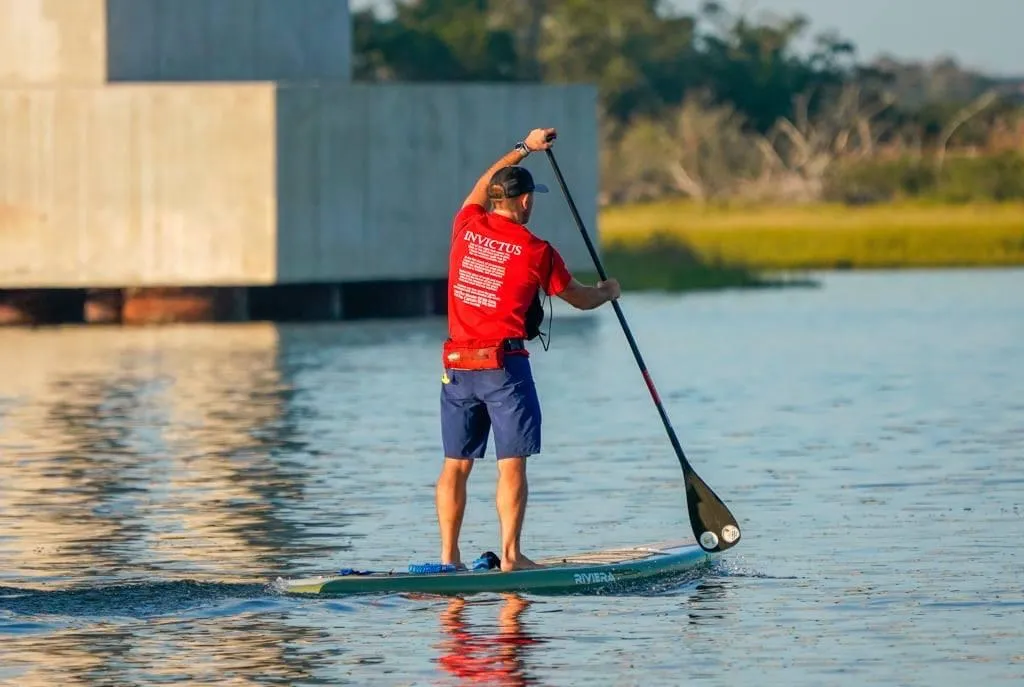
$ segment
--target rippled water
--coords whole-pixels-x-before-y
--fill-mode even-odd
[[[823,288],[678,296],[627,294],[622,304],[690,459],[745,526],[743,542],[703,577],[628,597],[473,596],[463,600],[394,596],[359,599],[292,599],[273,591],[272,579],[354,565],[397,567],[437,557],[432,485],[439,467],[437,422],[439,320],[309,326],[195,326],[140,329],[0,330],[0,683],[21,685],[236,684],[516,684],[915,685],[1024,683],[1024,565],[1016,540],[1024,530],[1024,271],[823,274]],[[545,455],[534,460],[525,547],[536,556],[670,539],[688,534],[679,469],[611,310],[572,318],[557,310],[551,351],[533,350],[546,418]],[[463,550],[475,552],[497,547],[492,459],[474,473]]]

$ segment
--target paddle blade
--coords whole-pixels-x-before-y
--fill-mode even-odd
[[[738,523],[726,506],[707,484],[691,469],[684,469],[684,480],[690,521],[691,525],[701,547],[707,552],[722,552],[734,546],[740,541],[741,535]]]

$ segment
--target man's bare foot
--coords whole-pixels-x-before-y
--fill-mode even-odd
[[[446,556],[444,551],[442,550],[440,562],[444,565],[455,564],[458,568],[462,568],[466,567],[462,564],[461,557],[461,553],[458,546],[450,555]]]
[[[515,557],[506,557],[501,560],[501,570],[506,572],[516,570],[523,570],[541,568],[543,566],[522,555]]]

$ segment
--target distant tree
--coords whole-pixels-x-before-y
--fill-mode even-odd
[[[506,81],[518,79],[520,73],[514,35],[508,31],[492,29],[489,25],[488,4],[486,0],[408,0],[394,3],[395,18],[381,21],[368,10],[354,15],[354,51],[356,55],[356,78],[369,80]]]
[[[701,19],[712,27],[711,31],[700,33],[701,72],[706,80],[704,85],[711,89],[718,101],[732,104],[758,132],[767,132],[780,117],[791,115],[795,96],[809,93],[808,111],[815,113],[821,104],[829,99],[830,89],[840,88],[853,66],[845,61],[855,53],[852,44],[832,34],[824,34],[816,38],[816,49],[808,58],[802,58],[793,52],[793,45],[807,30],[810,22],[801,15],[772,22],[754,23],[744,16],[732,16],[718,2],[706,2],[702,7]]]
[[[543,35],[538,55],[544,80],[551,82],[592,82],[598,85],[604,110],[611,117],[620,121],[657,112],[666,105],[679,103],[686,89],[697,82],[693,36],[694,22],[692,17],[669,15],[657,0],[559,0],[548,4],[550,13],[543,22]]]

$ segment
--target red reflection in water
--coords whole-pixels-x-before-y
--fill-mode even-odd
[[[521,616],[531,603],[516,594],[504,594],[505,601],[500,607],[496,632],[472,627],[466,618],[467,601],[459,598],[451,600],[440,618],[442,627],[448,637],[438,645],[443,652],[437,662],[449,674],[466,681],[500,685],[517,686],[535,683],[535,679],[527,675],[525,657],[529,647],[542,642],[532,637],[525,631]]]

